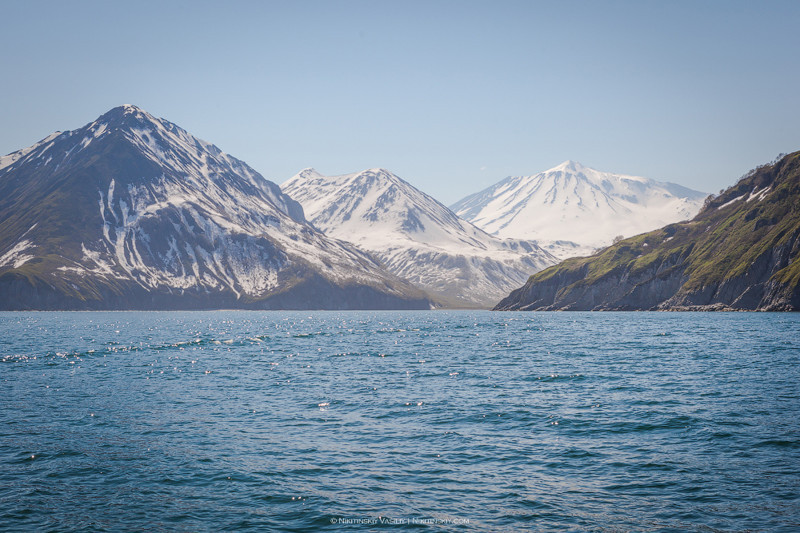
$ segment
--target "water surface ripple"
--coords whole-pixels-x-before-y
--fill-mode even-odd
[[[800,529],[800,314],[389,312],[224,312],[150,313],[0,313],[0,530],[287,531],[405,529],[445,531],[791,531]]]

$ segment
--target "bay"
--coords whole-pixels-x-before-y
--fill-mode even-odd
[[[792,531],[800,528],[800,374],[800,315],[763,313],[500,313],[477,311],[386,312],[214,312],[0,313],[0,530],[298,531],[372,529],[458,531]]]

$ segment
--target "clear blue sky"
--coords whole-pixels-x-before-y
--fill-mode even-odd
[[[782,152],[800,150],[800,1],[483,1],[357,1],[161,2],[0,0],[0,154],[30,145],[55,130],[76,129],[113,107],[128,102],[173,122],[253,166],[267,178],[281,183],[306,166],[331,175],[384,166],[447,204],[511,175],[537,173],[570,158],[597,169],[645,176],[715,193],[742,174]]]

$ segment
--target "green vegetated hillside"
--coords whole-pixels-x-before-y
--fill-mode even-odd
[[[623,240],[590,257],[570,259],[532,276],[524,286],[514,291],[495,307],[500,310],[758,310],[772,311],[800,310],[800,151],[785,156],[775,163],[757,168],[717,197],[709,200],[696,218]]]

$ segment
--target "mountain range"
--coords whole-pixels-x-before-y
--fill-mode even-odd
[[[767,311],[800,310],[800,154],[796,152],[751,172],[717,197],[709,200],[692,220],[668,225],[662,228],[623,240],[591,257],[568,259],[558,265],[533,275],[524,286],[514,291],[497,305],[495,309],[512,310],[762,310]]]
[[[31,147],[0,158],[0,309],[99,309],[284,308],[429,308],[431,304],[424,292],[387,272],[372,256],[344,242],[329,238],[306,222],[301,206],[247,165],[168,121],[154,117],[132,105],[117,107],[76,131],[56,132]]]
[[[521,240],[503,240],[490,235],[458,217],[445,206],[385,169],[375,169],[339,176],[325,176],[313,169],[306,169],[283,184],[283,191],[301,204],[309,220],[327,235],[347,241],[375,255],[390,272],[420,287],[437,300],[449,306],[490,307],[511,290],[523,283],[531,274],[555,263],[557,259],[533,242]]]
[[[650,179],[598,171],[572,161],[567,161],[551,169],[534,175],[509,177],[482,191],[466,197],[450,207],[454,212],[487,232],[499,237],[534,240],[560,258],[588,255],[597,249],[610,245],[615,238],[627,237],[690,218],[699,211],[707,194],[674,184],[655,181]]]
[[[716,198],[673,184],[597,171],[569,161],[535,176],[511,177],[455,204],[451,210],[384,168],[331,177],[307,168],[280,187],[244,163],[172,123],[127,104],[74,131],[56,132],[29,147],[0,158],[0,309],[429,309],[433,307],[489,307],[513,309],[702,309],[800,310],[800,151],[754,170]]]

